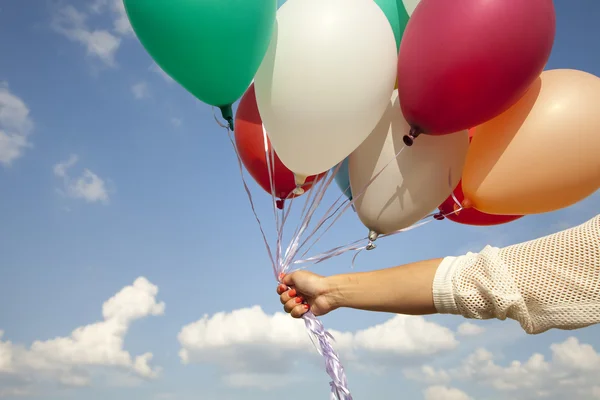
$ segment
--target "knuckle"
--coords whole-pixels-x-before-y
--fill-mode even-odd
[[[284,310],[288,313],[290,313],[294,308],[296,304],[292,302],[286,302],[284,306]]]

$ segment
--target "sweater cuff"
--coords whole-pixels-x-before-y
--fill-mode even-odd
[[[433,297],[436,310],[441,314],[459,314],[453,293],[452,277],[461,257],[446,257],[441,262],[436,271],[433,283]]]

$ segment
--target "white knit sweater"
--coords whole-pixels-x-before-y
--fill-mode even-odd
[[[582,225],[535,240],[503,248],[487,246],[479,253],[471,253],[458,257],[446,257],[437,269],[433,287],[435,305],[439,313],[456,314],[475,319],[516,319],[527,333],[536,334],[554,328],[570,330],[600,323],[600,214]]]

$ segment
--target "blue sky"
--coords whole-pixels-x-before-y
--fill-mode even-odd
[[[0,332],[0,397],[43,399],[232,399],[327,398],[328,382],[317,355],[310,354],[302,323],[281,316],[270,265],[240,181],[235,157],[225,134],[213,121],[212,112],[158,70],[129,29],[118,0],[68,1],[43,1],[33,8],[20,1],[0,1],[0,132],[13,132],[11,140],[0,141]],[[411,318],[346,310],[340,310],[322,319],[327,327],[339,332],[339,347],[355,399],[431,399],[442,400],[536,398],[543,386],[561,399],[568,388],[570,398],[587,399],[600,392],[589,380],[578,384],[579,394],[553,378],[558,371],[583,378],[600,370],[580,372],[576,365],[559,364],[562,353],[597,360],[600,352],[600,328],[593,327],[574,332],[551,331],[537,336],[526,336],[513,321],[466,322],[456,317]],[[484,228],[461,226],[448,221],[432,223],[414,231],[382,241],[376,251],[360,255],[354,269],[367,270],[480,249],[487,243],[500,246],[530,239],[587,221],[598,212],[598,194],[570,208],[545,215],[531,216],[504,226]],[[598,49],[600,4],[597,0],[557,1],[557,37],[548,68],[574,68],[600,75],[600,53]],[[322,247],[332,247],[365,235],[365,229],[349,211],[327,234]],[[357,339],[377,341],[371,327],[379,324],[396,339],[394,357],[380,357]],[[449,371],[471,363],[494,362],[487,376],[455,378]],[[349,271],[351,256],[343,256],[319,265],[313,270],[326,274]],[[269,197],[251,182],[258,209],[266,223],[271,223]],[[534,367],[540,363],[533,353],[545,355],[548,369]],[[509,391],[497,382],[517,382],[515,391]],[[325,201],[328,205],[337,194],[333,189]],[[508,368],[515,359],[523,364]]]

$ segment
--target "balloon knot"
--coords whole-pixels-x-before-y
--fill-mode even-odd
[[[463,209],[469,209],[473,207],[473,205],[470,199],[465,198],[462,202],[462,204],[461,204]]]
[[[411,126],[409,133],[403,137],[403,141],[405,145],[409,147],[413,145],[415,140],[419,135],[423,133],[423,130],[420,128],[415,126]]]
[[[283,210],[284,206],[284,200],[282,199],[277,199],[276,202],[276,206],[279,210]]]
[[[227,105],[223,106],[219,106],[223,119],[227,121],[229,129],[232,131],[234,130],[234,126],[233,111],[231,105]]]
[[[440,212],[439,212],[435,214],[434,213],[433,218],[436,220],[440,221],[445,219],[445,216]]]
[[[453,207],[454,214],[458,216],[463,208],[463,206],[455,203]]]

